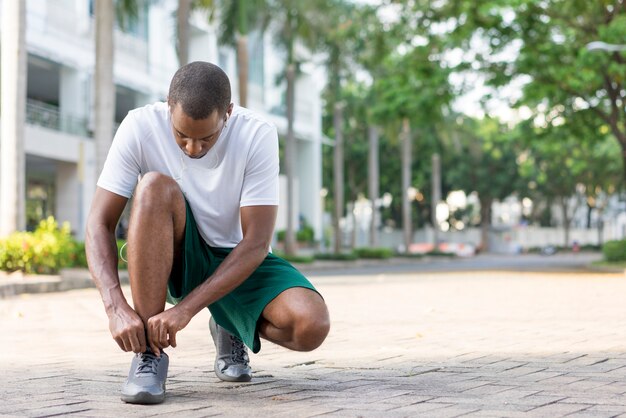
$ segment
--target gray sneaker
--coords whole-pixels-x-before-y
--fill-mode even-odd
[[[121,400],[125,402],[136,404],[155,404],[163,402],[165,398],[165,383],[167,376],[169,361],[168,355],[162,351],[160,358],[153,354],[151,350],[145,352],[136,354],[132,361],[127,381],[123,384]]]
[[[218,325],[211,316],[210,323],[210,331],[216,347],[216,357],[214,367],[215,372],[218,378],[224,381],[235,382],[250,382],[252,374],[247,349],[241,340],[227,332],[224,328]]]

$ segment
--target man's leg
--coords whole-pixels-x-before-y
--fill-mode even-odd
[[[328,311],[325,303],[320,295],[312,290],[300,287],[294,287],[286,290],[281,293],[264,308],[259,329],[261,337],[289,349],[299,351],[312,351],[321,345],[325,339],[330,329],[330,321]]]
[[[164,310],[167,290],[167,283],[174,265],[178,262],[184,236],[186,210],[183,196],[176,182],[167,176],[157,173],[148,173],[142,179],[135,190],[128,239],[128,263],[134,309],[142,319],[146,328],[148,319]],[[137,354],[132,361],[128,378],[122,390],[122,400],[130,403],[149,404],[162,402],[165,397],[165,383],[169,361],[168,356],[162,351],[160,357],[156,357],[149,348],[146,352]]]
[[[139,182],[134,195],[128,234],[128,265],[134,309],[146,324],[149,318],[163,311],[165,306],[168,282],[174,263],[178,263],[184,237],[186,210],[184,198],[179,186],[172,178],[156,172],[149,172]]]

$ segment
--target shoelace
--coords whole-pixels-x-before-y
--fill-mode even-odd
[[[247,366],[249,362],[249,358],[245,347],[241,339],[231,335],[230,337],[231,341],[231,357],[234,363],[239,364],[243,364]]]
[[[147,374],[156,374],[158,365],[160,360],[160,358],[150,352],[143,353],[137,354],[140,358],[135,375]]]

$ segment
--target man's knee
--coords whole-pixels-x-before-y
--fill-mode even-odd
[[[311,351],[319,347],[325,341],[330,329],[330,321],[327,309],[324,305],[322,309],[317,309],[313,312],[305,311],[294,313],[294,326],[293,330],[294,334],[294,340],[297,345],[298,351]]]
[[[182,198],[182,193],[176,181],[170,177],[161,173],[155,172],[150,172],[143,175],[137,186],[133,199],[134,203],[145,204],[149,205],[154,204],[171,203]]]

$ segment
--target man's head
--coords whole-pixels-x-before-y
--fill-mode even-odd
[[[185,154],[192,158],[201,158],[215,145],[231,114],[233,107],[230,101],[231,96],[229,79],[219,67],[205,62],[194,62],[180,68],[173,77],[170,87],[168,98],[173,133],[178,145]]]
[[[168,103],[171,109],[175,108],[178,103],[186,115],[196,120],[205,119],[215,111],[221,115],[225,114],[230,104],[231,96],[231,91],[229,79],[222,69],[215,65],[207,62],[196,61],[181,67],[175,74],[171,82],[168,95]]]

